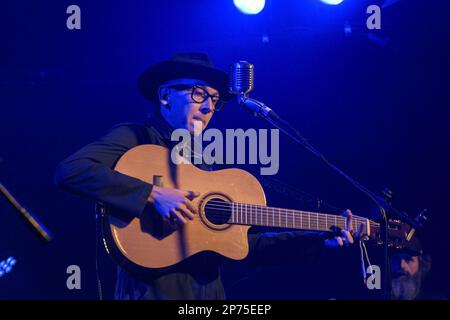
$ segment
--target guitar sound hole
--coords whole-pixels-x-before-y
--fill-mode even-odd
[[[217,198],[213,198],[206,203],[204,210],[206,219],[211,223],[216,225],[220,225],[228,223],[231,217],[232,210],[231,203],[225,201],[225,200]]]

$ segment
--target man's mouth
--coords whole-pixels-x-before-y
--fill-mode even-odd
[[[199,121],[204,125],[205,122],[202,118],[195,116],[193,117],[193,121]]]
[[[392,278],[395,278],[408,277],[408,274],[404,272],[396,272],[398,273],[394,273],[392,276]]]

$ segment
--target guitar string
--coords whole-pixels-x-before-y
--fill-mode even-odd
[[[254,225],[265,226],[282,227],[298,229],[312,230],[331,231],[336,231],[331,229],[334,227],[344,230],[348,225],[344,222],[340,222],[334,223],[330,221],[327,222],[323,221],[315,221],[307,222],[306,220],[292,219],[291,218],[287,219],[283,218],[281,223],[275,223],[275,221],[270,222],[270,218],[265,217],[260,217],[260,219],[254,219],[254,221],[243,221],[246,219],[240,218],[235,217],[224,222],[225,223],[237,224],[242,225]],[[365,221],[353,221],[352,230],[358,230],[361,224],[363,225],[367,222]],[[208,215],[210,218],[214,218],[214,216]]]
[[[263,207],[241,208],[237,207],[233,208],[233,205],[221,204],[211,205],[209,202],[205,207],[206,209],[231,213],[234,209],[236,214],[243,214],[248,213],[262,216],[269,217],[274,215],[275,211],[272,214],[268,211],[272,208],[268,207]],[[338,222],[345,222],[347,218],[341,216],[330,214],[326,214],[293,210],[291,212],[287,212],[292,209],[280,209],[284,211],[277,210],[277,216],[287,217],[285,216],[292,217],[293,214],[295,219],[302,219],[299,215],[309,215],[310,219],[315,216],[314,220],[321,220],[321,221],[330,219],[341,220]],[[367,222],[367,219],[362,217],[357,216],[353,216],[353,221],[363,222]],[[370,221],[371,225],[376,225],[375,222]],[[220,217],[220,212],[215,215]],[[242,209],[242,213],[238,212]],[[267,212],[263,212],[264,209]],[[260,212],[257,211],[260,210]]]
[[[278,210],[282,210],[286,211],[292,209],[277,209],[278,211],[277,218],[282,219],[284,223],[279,223],[276,225],[285,225],[287,223],[292,225],[298,222],[303,226],[308,221],[308,225],[325,226],[330,225],[333,219],[338,226],[342,225],[346,226],[346,217],[339,216],[331,214],[326,214],[300,211],[296,210],[289,212],[282,212]],[[228,217],[233,213],[233,203],[226,203],[222,201],[217,201],[211,200],[205,205],[205,209],[217,211],[214,213],[210,213],[207,215],[213,218]],[[272,217],[272,221],[274,221],[273,216],[269,211],[271,207],[266,207],[251,205],[254,207],[248,208],[249,204],[246,209],[247,213],[258,215],[262,220],[269,222],[271,215]],[[358,225],[367,223],[367,219],[357,216],[353,216],[353,223],[355,228]],[[245,219],[244,212],[240,213],[238,212],[245,207],[240,208],[236,205],[234,214],[239,216],[232,219],[237,221]],[[300,214],[309,214],[309,218],[304,218],[298,215]],[[369,220],[371,227],[377,226],[377,223]],[[220,212],[226,212],[229,214],[224,214]],[[261,212],[257,212],[258,208]],[[267,212],[263,212],[264,208]]]
[[[312,215],[316,215],[320,219],[328,219],[328,217],[336,217],[336,219],[344,220],[348,218],[341,216],[333,214],[329,214],[312,212],[290,209],[285,209],[272,207],[268,207],[256,205],[252,205],[236,203],[227,203],[227,202],[211,200],[204,206],[210,209],[225,209],[221,211],[232,211],[233,209],[238,212],[240,210],[256,214],[267,215],[272,215],[268,210],[273,210],[273,214],[276,209],[278,215],[286,215],[291,216],[294,214],[298,215],[299,214]],[[366,218],[354,215],[352,216],[353,220],[362,220],[366,222]],[[369,220],[372,225],[377,225],[377,223]],[[261,210],[260,213],[256,211]],[[264,209],[267,212],[263,212]]]

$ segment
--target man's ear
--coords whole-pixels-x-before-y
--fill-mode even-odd
[[[168,103],[169,94],[169,90],[166,85],[161,85],[158,89],[158,95],[161,105],[163,105],[165,108],[170,109],[169,102]]]

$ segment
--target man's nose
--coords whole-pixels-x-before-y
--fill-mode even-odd
[[[211,98],[210,97],[202,103],[200,107],[200,111],[204,114],[206,114],[213,111],[214,109],[214,105]]]
[[[403,260],[402,258],[401,263],[401,268],[405,273],[410,274],[410,269],[409,265],[404,258]]]

